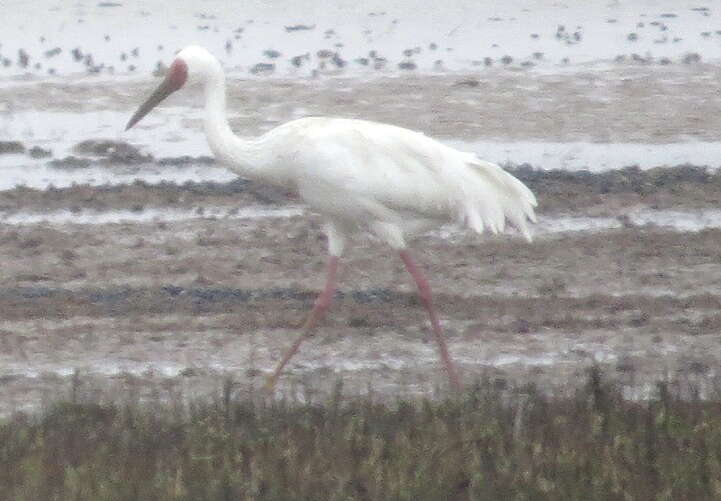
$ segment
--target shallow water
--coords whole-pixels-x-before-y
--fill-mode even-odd
[[[280,208],[266,207],[246,207],[230,209],[222,208],[205,207],[201,210],[165,209],[118,210],[110,211],[65,210],[53,212],[32,213],[26,212],[0,213],[0,222],[9,225],[45,224],[62,225],[72,224],[79,225],[89,225],[123,223],[139,223],[180,221],[193,219],[216,218],[245,219],[251,220],[261,218],[284,218],[297,216],[303,213],[301,208],[289,206]]]
[[[205,206],[201,209],[141,208],[134,210],[118,210],[102,211],[81,209],[46,212],[11,211],[0,211],[0,223],[11,225],[93,225],[124,223],[132,223],[136,224],[211,219],[234,219],[287,218],[299,216],[307,213],[307,207],[290,205],[281,207],[265,206],[232,208]],[[692,232],[721,227],[721,209],[712,209],[692,211],[641,209],[629,211],[621,217],[551,216],[540,216],[532,231],[537,236],[571,232],[598,232],[630,226],[641,226],[662,227],[681,232]],[[468,231],[449,224],[427,234],[452,241],[464,238]]]
[[[372,0],[361,5],[347,0],[329,3],[318,0],[264,2],[259,0],[245,1],[242,6],[219,0],[174,4],[171,9],[165,0],[143,0],[116,2],[37,0],[30,1],[8,0],[3,3],[4,31],[2,54],[13,62],[10,66],[0,66],[0,75],[10,76],[28,72],[45,76],[49,70],[64,75],[96,68],[101,72],[149,74],[159,61],[168,62],[176,49],[192,43],[202,44],[222,58],[227,68],[245,75],[257,62],[276,63],[277,73],[309,75],[313,70],[374,74],[373,60],[368,67],[353,61],[374,51],[388,60],[388,71],[398,71],[398,63],[413,61],[421,71],[468,69],[489,56],[497,62],[503,56],[513,57],[513,67],[525,62],[544,67],[558,67],[567,57],[572,65],[611,60],[621,53],[678,59],[688,52],[702,52],[709,61],[721,57],[717,34],[719,11],[711,1],[637,0],[630,2],[553,2],[549,0],[512,0],[500,4],[461,0],[451,0],[429,15],[430,3],[421,1],[387,2]],[[337,51],[346,62],[342,69],[315,54],[320,50]],[[27,69],[19,68],[16,62],[18,50],[23,49],[31,56]],[[76,47],[93,57],[91,63],[74,60],[70,53]],[[290,63],[291,57],[310,54],[299,69]],[[281,54],[274,60],[263,53],[271,48]],[[48,57],[43,54],[58,46],[62,53]],[[313,29],[286,30],[300,24]],[[132,24],[132,40],[124,35]]]
[[[634,166],[645,169],[661,166],[694,165],[716,169],[721,166],[721,142],[689,142],[665,144],[580,143],[532,142],[526,141],[506,142],[446,141],[447,144],[461,150],[477,153],[479,157],[503,165],[529,165],[537,169],[600,172]],[[197,182],[211,181],[226,182],[236,178],[235,174],[221,166],[196,165],[180,166],[165,166],[149,164],[138,166],[117,165],[110,168],[96,165],[85,168],[58,168],[50,165],[51,160],[35,160],[22,155],[0,155],[0,167],[3,173],[0,183],[0,191],[20,186],[39,189],[44,189],[52,185],[57,188],[78,184],[102,185],[126,184],[138,180],[150,183],[165,181],[180,184],[190,181]],[[160,158],[169,154],[198,156],[210,154],[201,133],[187,133],[187,141],[176,138],[171,142],[161,140],[164,131],[156,130],[154,134],[158,141],[151,143],[143,150]],[[72,146],[81,140],[69,141],[65,135],[62,143],[53,143],[54,149],[72,154]]]
[[[481,141],[445,141],[450,145],[459,149],[476,153],[481,157],[500,164],[520,165],[525,163],[537,169],[600,172],[634,166],[644,169],[662,166],[676,166],[686,164],[716,168],[721,167],[721,142],[691,141],[661,144],[639,143],[544,142],[526,141],[503,142]]]
[[[633,166],[645,169],[661,166],[694,165],[707,167],[714,170],[721,166],[721,142],[689,142],[665,144],[569,143],[518,141],[512,142],[446,141],[445,143],[460,150],[477,153],[479,157],[502,165],[529,165],[536,169],[549,170],[587,171],[597,173]],[[3,175],[0,179],[0,190],[8,190],[20,186],[38,189],[69,187],[74,184],[86,184],[94,186],[127,184],[137,181],[152,183],[167,182],[181,184],[188,182],[227,182],[237,178],[236,174],[219,165],[207,165],[165,166],[151,163],[139,165],[92,165],[88,167],[53,167],[50,160],[29,158],[23,155],[0,155],[0,165]],[[210,154],[202,134],[187,133],[190,140],[156,141],[143,150],[161,158],[169,153],[197,156]],[[52,143],[55,149],[72,154],[72,146],[81,140],[73,142]],[[153,136],[161,138],[164,134],[157,130]]]
[[[124,185],[139,181],[153,184],[164,182],[179,184],[190,182],[227,182],[237,179],[236,175],[224,168],[207,165],[180,167],[145,164],[141,166],[129,165],[118,165],[111,168],[97,165],[81,168],[54,168],[46,161],[36,161],[23,158],[12,158],[8,154],[4,158],[0,154],[0,165],[3,175],[0,179],[0,190],[10,190],[19,186],[43,190],[51,187],[62,188],[77,185],[101,186],[106,185]]]

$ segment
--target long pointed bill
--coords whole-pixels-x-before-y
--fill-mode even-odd
[[[131,118],[126,126],[125,130],[128,130],[136,124],[156,106],[171,94],[183,86],[187,78],[187,66],[185,62],[177,58],[170,67],[167,75],[161,84],[137,110]]]

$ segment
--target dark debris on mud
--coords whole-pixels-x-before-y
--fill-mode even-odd
[[[73,315],[100,316],[121,316],[140,313],[154,315],[176,312],[188,312],[196,314],[223,313],[240,307],[247,308],[277,304],[290,309],[307,310],[317,295],[314,291],[289,288],[245,289],[230,287],[191,287],[171,285],[165,285],[156,288],[123,286],[74,290],[56,287],[35,286],[15,287],[0,289],[0,311],[5,319],[38,318],[66,318]],[[412,303],[408,296],[385,288],[365,290],[336,291],[335,302],[349,301],[360,304]]]
[[[541,213],[574,210],[580,215],[601,205],[619,207],[643,204],[653,208],[715,208],[721,205],[721,172],[704,166],[684,165],[643,170],[635,166],[606,172],[543,170],[525,164],[520,166],[506,165],[506,169],[530,187],[538,195]],[[83,208],[99,210],[118,209],[133,207],[193,207],[206,205],[279,204],[298,201],[297,195],[280,188],[239,178],[229,182],[187,182],[179,185],[171,182],[150,183],[139,180],[131,184],[94,186],[88,185],[75,185],[64,188],[37,189],[21,187],[0,192],[0,209],[33,211]],[[68,157],[60,160],[51,160],[52,165],[64,168],[83,168],[91,166],[107,166],[114,161],[109,158]],[[186,167],[200,165],[214,165],[214,160],[209,157],[178,157],[153,160],[154,165]]]
[[[80,142],[73,147],[73,151],[77,154],[102,157],[106,159],[111,163],[134,164],[144,163],[152,161],[152,156],[142,154],[138,148],[126,142],[103,139],[89,139]]]
[[[271,186],[252,182],[239,178],[225,183],[209,181],[201,182],[190,181],[180,184],[170,182],[150,183],[138,179],[131,184],[91,186],[86,184],[60,188],[51,187],[45,190],[25,187],[18,187],[12,190],[0,191],[0,209],[10,211],[20,210],[35,211],[43,211],[67,209],[74,211],[82,209],[105,210],[131,208],[160,207],[173,208],[209,205],[220,206],[235,206],[249,204],[287,204],[288,196],[287,191]]]
[[[0,154],[17,154],[24,153],[26,149],[24,144],[18,141],[0,141]]]
[[[721,317],[715,312],[721,309],[721,297],[710,294],[697,294],[679,298],[672,295],[654,296],[631,294],[621,297],[603,293],[580,297],[550,294],[528,297],[500,297],[482,294],[467,298],[441,293],[435,298],[445,314],[456,319],[482,317],[496,333],[525,334],[551,329],[555,331],[576,332],[598,329],[615,330],[625,328],[652,331],[667,325],[671,317],[674,332],[693,335],[713,334],[721,325]],[[309,289],[274,287],[257,289],[219,286],[183,286],[170,284],[157,287],[114,286],[77,289],[36,285],[0,289],[0,314],[8,321],[39,319],[64,319],[76,316],[101,318],[140,315],[154,316],[172,314],[211,315],[236,312],[241,325],[258,312],[275,311],[278,318],[284,317],[279,312],[292,312],[287,318],[300,317],[311,308],[318,292]],[[335,293],[333,318],[337,321],[351,314],[347,321],[352,328],[377,323],[370,318],[375,314],[398,316],[398,309],[416,310],[419,316],[421,307],[414,292],[404,292],[385,287],[362,290],[340,290]],[[350,312],[369,307],[373,310],[365,320]],[[390,326],[402,320],[385,316],[385,325]],[[696,312],[694,319],[684,318],[684,314],[692,310]]]
[[[504,167],[511,173],[540,192],[545,192],[555,184],[573,184],[584,188],[588,191],[601,194],[626,192],[643,193],[649,193],[664,188],[668,189],[678,187],[681,183],[702,184],[710,184],[721,188],[721,172],[711,170],[707,167],[688,164],[666,167],[659,167],[643,170],[636,166],[630,166],[620,169],[596,173],[585,170],[574,171],[562,170],[544,170],[534,169],[530,164],[523,164],[518,166],[509,165]]]
[[[576,171],[536,169],[528,164],[504,167],[526,184],[538,195],[542,210],[568,209],[582,210],[600,202],[604,203],[615,197],[624,204],[630,205],[641,203],[657,208],[718,207],[721,203],[721,171],[704,166],[686,164],[669,167],[663,166],[643,170],[636,166],[596,173],[585,170]]]

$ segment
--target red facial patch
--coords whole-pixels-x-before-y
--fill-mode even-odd
[[[173,92],[179,89],[186,83],[188,70],[187,64],[181,59],[176,59],[171,65],[167,77],[167,81]]]

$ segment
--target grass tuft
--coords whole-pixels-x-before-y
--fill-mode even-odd
[[[403,400],[388,404],[368,398],[344,398],[341,383],[327,401],[307,404],[284,400],[236,399],[232,380],[225,381],[217,398],[207,401],[136,404],[58,403],[37,415],[18,414],[0,423],[0,487],[5,500],[237,500],[293,500],[590,499],[719,499],[721,491],[721,403],[675,396],[666,384],[659,384],[653,400],[638,402],[625,399],[619,389],[605,382],[599,369],[590,370],[586,385],[570,397],[547,396],[531,386],[509,390],[484,379],[458,397],[441,400]]]

